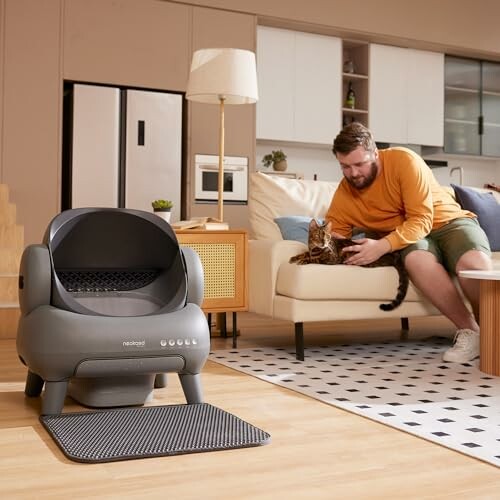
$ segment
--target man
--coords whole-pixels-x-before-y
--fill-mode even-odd
[[[401,249],[406,268],[413,283],[457,328],[453,346],[444,353],[443,360],[464,363],[479,356],[479,282],[458,277],[459,270],[488,270],[492,268],[488,238],[478,224],[475,214],[461,209],[449,193],[438,184],[432,172],[419,155],[405,148],[377,149],[371,132],[360,123],[352,123],[344,128],[334,140],[333,152],[339,162],[344,177],[334,195],[325,219],[332,222],[332,233],[342,237],[351,237],[353,228],[363,228],[384,235],[381,239],[360,238],[355,246],[345,247],[344,251],[356,252],[345,262],[354,265],[370,264],[386,253]],[[472,307],[474,314],[469,312],[450,275],[457,275],[462,290]]]

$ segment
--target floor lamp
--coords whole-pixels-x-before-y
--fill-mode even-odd
[[[218,181],[218,220],[223,222],[224,182],[224,104],[248,104],[255,103],[258,99],[255,53],[247,50],[228,48],[210,48],[194,51],[186,94],[186,98],[192,101],[211,104],[218,104],[220,109],[219,156]]]

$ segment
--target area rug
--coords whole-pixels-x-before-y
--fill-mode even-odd
[[[186,405],[172,405],[117,409],[41,416],[40,420],[62,451],[69,459],[80,462],[104,462],[174,455],[249,447],[267,444],[270,440],[270,435],[260,429],[217,407],[205,403]]]
[[[462,364],[442,362],[442,352],[451,345],[449,339],[433,338],[421,341],[403,341],[312,347],[305,349],[305,361],[297,361],[294,348],[252,348],[215,351],[210,354],[210,360],[338,407],[404,431],[500,467],[500,378],[479,372],[478,361]]]

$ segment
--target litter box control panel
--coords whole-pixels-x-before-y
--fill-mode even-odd
[[[169,347],[180,346],[178,347],[194,345],[192,346],[198,345],[198,341],[195,339],[191,339],[188,338],[184,339],[167,339],[169,340],[164,339],[160,341],[160,345],[163,347]]]

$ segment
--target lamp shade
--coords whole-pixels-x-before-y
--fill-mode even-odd
[[[248,104],[255,103],[258,99],[256,66],[255,55],[252,51],[230,48],[210,48],[194,51],[186,94],[188,100],[211,104],[219,104],[222,98],[226,104]]]

